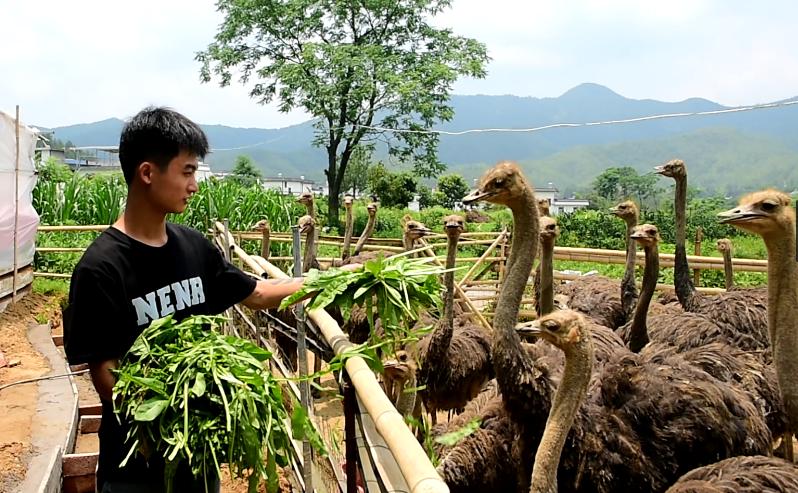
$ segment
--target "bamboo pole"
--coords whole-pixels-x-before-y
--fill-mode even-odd
[[[458,286],[462,286],[467,281],[490,254],[499,244],[506,236],[506,228],[493,242],[486,250],[476,261],[476,262],[466,273],[462,279],[458,282]]]
[[[69,279],[71,278],[71,274],[52,273],[42,272],[34,272],[34,277],[51,278],[56,278]]]
[[[16,303],[17,287],[18,251],[18,233],[19,211],[19,173],[20,151],[20,107],[16,104],[15,127],[15,180],[14,197],[15,207],[13,233],[13,259],[12,290],[11,303]]]
[[[52,253],[85,252],[87,248],[79,247],[35,247],[36,251],[42,253]]]
[[[448,493],[448,487],[439,476],[419,443],[405,423],[402,415],[398,413],[384,393],[371,370],[361,357],[355,355],[347,358],[344,367],[352,382],[358,395],[366,410],[374,421],[377,429],[393,454],[406,481],[410,488],[410,493]],[[309,310],[308,315],[318,327],[336,355],[340,355],[345,351],[354,347],[332,317],[325,310]],[[251,257],[237,246],[233,245],[234,253],[241,256],[247,266],[253,263],[272,278],[287,278],[288,276],[278,268],[264,259]]]
[[[110,226],[104,225],[89,225],[85,226],[79,225],[67,225],[63,226],[53,225],[40,225],[36,228],[38,232],[95,232],[99,231],[100,232],[106,230]]]

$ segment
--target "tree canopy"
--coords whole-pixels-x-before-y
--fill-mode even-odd
[[[250,95],[263,105],[276,99],[282,112],[302,108],[315,118],[315,144],[326,149],[328,163],[325,171],[330,191],[330,217],[338,218],[339,195],[347,167],[355,150],[362,146],[387,145],[390,155],[412,165],[416,174],[428,177],[439,173],[444,167],[437,158],[438,134],[423,132],[437,122],[450,120],[454,114],[448,103],[451,86],[461,76],[484,77],[488,58],[485,45],[473,39],[456,35],[449,29],[433,27],[429,22],[434,16],[450,6],[452,0],[372,0],[361,2],[342,0],[219,0],[216,7],[225,15],[213,42],[195,57],[201,64],[201,79],[207,82],[216,76],[222,86],[230,85],[235,73],[241,83],[251,85]],[[404,128],[411,131],[389,134],[380,128]]]

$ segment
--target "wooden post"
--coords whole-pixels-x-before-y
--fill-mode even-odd
[[[357,493],[358,458],[359,456],[357,447],[356,430],[355,428],[356,424],[355,420],[358,407],[355,390],[347,373],[344,372],[343,395],[343,403],[345,418],[345,452],[346,466],[345,471],[347,479],[346,493]]]
[[[694,253],[697,257],[701,255],[701,245],[703,238],[703,229],[699,226],[696,230],[696,234],[694,248]],[[694,272],[694,284],[696,287],[700,285],[700,269],[695,267]]]
[[[297,329],[297,340],[298,366],[300,382],[300,394],[301,404],[307,415],[310,415],[310,392],[309,383],[307,379],[308,367],[305,326],[305,315],[304,304],[300,303],[295,306]],[[303,478],[305,491],[313,492],[312,451],[310,443],[306,436],[303,440]],[[291,225],[293,237],[294,277],[302,277],[301,239],[298,225]]]
[[[478,259],[474,265],[468,270],[464,276],[458,283],[459,286],[463,286],[465,282],[467,282],[473,274],[482,263],[490,254],[503,240],[506,234],[506,230],[504,230],[490,246],[486,250]]]
[[[19,172],[20,150],[20,127],[19,123],[20,117],[20,107],[16,104],[15,127],[15,135],[16,139],[15,144],[15,194],[14,198],[15,204],[14,227],[12,236],[13,240],[13,259],[12,282],[12,292],[11,303],[16,302],[17,288],[18,254],[18,230],[19,208]]]

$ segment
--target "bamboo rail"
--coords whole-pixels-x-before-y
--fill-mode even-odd
[[[488,256],[506,237],[506,228],[490,245],[482,255],[477,259],[475,264],[470,268],[464,276],[461,281],[458,282],[458,286],[462,287],[464,283],[469,279],[482,263],[486,260]]]
[[[362,358],[356,355],[347,358],[344,367],[351,380],[359,398],[394,456],[402,474],[407,482],[411,493],[448,493],[448,488],[427,458],[426,453],[405,423],[403,417],[393,406],[383,391],[371,370]],[[336,355],[340,355],[354,346],[335,321],[326,311],[320,309],[307,312],[308,317],[316,324]],[[229,238],[229,243],[233,252],[241,257],[242,261],[256,272],[264,272],[273,278],[289,278],[284,272],[261,257],[251,257]],[[215,226],[217,230],[224,231],[223,227],[217,222]]]

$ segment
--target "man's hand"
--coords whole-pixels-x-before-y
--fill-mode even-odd
[[[110,402],[112,401],[113,388],[116,382],[116,378],[110,370],[118,368],[118,361],[114,359],[89,364],[91,378],[96,391],[101,399]]]

